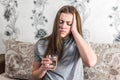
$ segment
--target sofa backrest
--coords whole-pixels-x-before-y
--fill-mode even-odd
[[[120,70],[120,44],[108,44],[92,43],[91,41],[90,46],[92,47],[96,54],[98,58],[97,64],[93,67],[91,68],[87,68],[89,67],[84,66],[84,75],[85,79],[83,80],[120,80],[120,72],[119,74]],[[31,79],[32,69],[32,65],[34,53],[34,44],[23,42],[11,40],[7,40],[9,41],[6,41],[6,46],[5,61],[6,59],[5,64],[5,70],[6,76],[13,78],[26,79],[31,80],[32,78]]]
[[[105,43],[107,44],[103,43],[105,44],[101,43],[93,43],[91,42],[90,44],[91,46],[95,52],[98,58],[97,63],[94,67],[90,68],[86,67],[84,67],[85,77],[84,75],[85,79],[86,80],[120,80],[120,44],[111,44]]]

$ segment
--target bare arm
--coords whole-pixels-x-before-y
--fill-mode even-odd
[[[47,70],[49,70],[54,67],[51,65],[49,65],[53,62],[51,60],[47,58],[43,58],[41,62],[41,63],[38,61],[33,62],[33,66],[32,75],[34,80],[39,80],[46,74]]]
[[[40,62],[33,62],[33,65],[32,76],[34,80],[38,80],[44,76],[46,72],[46,71],[43,70],[40,66]]]
[[[75,32],[74,31],[73,35],[77,45],[79,51],[82,58],[84,62],[87,66],[91,67],[95,65],[97,61],[97,58],[94,52],[91,48],[83,39],[79,33]]]
[[[72,27],[71,26],[71,31],[75,40],[79,51],[83,61],[88,67],[91,67],[95,65],[97,61],[97,57],[93,50],[92,49],[85,41],[79,33],[76,26],[76,20],[75,15],[74,15]]]

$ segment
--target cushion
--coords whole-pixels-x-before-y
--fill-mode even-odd
[[[6,59],[5,64],[5,73],[7,77],[13,78],[26,79],[30,80],[33,78],[31,77],[32,71],[32,67],[34,48],[34,44],[25,42],[16,41],[12,40],[8,40],[6,43],[6,48],[5,61]]]
[[[1,73],[3,74],[0,74],[0,80],[18,80],[16,79],[9,78],[5,76],[5,73]]]
[[[97,64],[93,67],[92,68],[84,67],[85,76],[85,80],[120,80],[120,44],[106,44],[108,43],[104,44],[94,43],[90,43],[91,46],[97,55],[98,59]]]

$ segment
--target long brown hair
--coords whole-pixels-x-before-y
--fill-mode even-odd
[[[79,14],[77,10],[75,10],[77,9],[72,6],[66,5],[67,6],[63,6],[62,9],[61,7],[57,13],[57,15],[56,15],[53,27],[53,31],[52,31],[51,35],[50,35],[47,37],[46,37],[42,39],[47,39],[49,41],[48,44],[44,57],[46,57],[46,55],[52,55],[57,54],[58,58],[59,61],[62,57],[63,53],[63,46],[62,39],[60,35],[59,28],[59,20],[61,13],[68,13],[75,14],[76,15],[76,19],[77,23],[76,22],[78,31],[82,36],[82,34],[81,19]]]

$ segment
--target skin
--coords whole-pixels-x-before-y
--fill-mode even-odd
[[[72,30],[71,26],[72,28],[73,19],[73,15],[69,13],[65,14],[67,13],[61,13],[60,17],[60,21],[59,28],[60,34],[62,38],[66,38],[69,37],[70,32],[71,34],[71,28]],[[48,58],[43,58],[41,64],[43,65],[41,66],[44,71],[46,71],[51,69],[55,66],[49,65],[53,62]]]
[[[61,37],[64,38],[68,36],[69,36],[69,35],[71,32],[71,28],[73,20],[73,15],[69,13],[65,14],[67,13],[61,13],[60,17],[60,21],[59,28]]]
[[[88,44],[87,44],[79,33],[77,29],[76,23],[76,19],[75,14],[65,13],[61,13],[60,18],[59,28],[60,34],[62,38],[66,38],[70,36],[69,35],[71,32],[73,36],[77,45],[79,52],[84,63],[85,64],[89,67],[91,67],[95,65],[97,61],[97,58],[94,52]],[[48,58],[43,58],[40,64],[40,62],[34,62],[33,65],[33,73],[32,73],[34,77],[35,80],[39,79],[43,77],[47,71],[47,70],[51,70],[53,67],[52,65],[49,65],[53,62]]]

